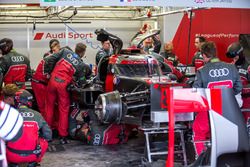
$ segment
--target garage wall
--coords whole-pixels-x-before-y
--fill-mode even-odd
[[[57,38],[61,42],[61,46],[67,45],[74,49],[75,44],[79,42],[84,42],[87,46],[86,59],[83,61],[93,64],[95,61],[95,57],[96,53],[100,47],[100,42],[96,40],[96,36],[93,32],[98,28],[106,28],[107,31],[120,37],[123,41],[125,47],[129,46],[129,42],[132,37],[138,30],[141,27],[142,23],[141,21],[90,21],[90,23],[72,24],[53,24],[49,23],[45,24],[36,24],[34,31],[33,28],[33,24],[6,24],[0,26],[0,37],[3,38],[7,37],[12,39],[14,43],[14,47],[17,51],[26,55],[30,58],[31,62],[31,67],[34,69],[42,58],[43,54],[49,50],[48,42],[53,38]]]
[[[159,26],[161,30],[161,37],[162,43],[165,43],[169,41],[173,40],[174,36],[181,21],[184,14],[182,13],[175,13],[177,14],[166,15],[159,18]],[[163,47],[162,48],[163,50]]]
[[[175,46],[175,52],[179,57],[181,62],[185,64],[191,63],[192,58],[196,50],[194,44],[195,36],[203,36],[209,41],[214,41],[217,47],[217,54],[219,58],[223,61],[231,62],[225,55],[227,48],[230,44],[239,40],[239,34],[250,34],[250,24],[249,19],[250,13],[250,9],[234,9],[214,8],[211,9],[206,9],[198,10],[194,11],[192,21],[192,26],[190,36],[190,47],[188,51],[188,36],[190,20],[188,14],[184,14],[180,24],[175,34],[173,42]]]

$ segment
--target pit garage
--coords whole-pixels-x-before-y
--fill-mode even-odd
[[[18,110],[23,119],[23,123],[14,140],[7,139],[8,134],[3,127],[13,129],[9,122],[15,122],[14,117],[8,122],[8,114],[4,114],[6,109],[2,106],[0,114],[0,139],[2,143],[0,155],[0,166],[16,167],[20,166],[65,167],[73,166],[86,167],[180,167],[216,166],[250,167],[249,137],[250,133],[250,93],[249,89],[250,77],[250,0],[229,0],[225,1],[203,0],[166,0],[111,0],[107,1],[87,0],[25,0],[21,2],[13,0],[0,0],[0,63],[1,99]],[[29,122],[37,122],[39,128],[34,131],[27,127],[35,127]],[[8,84],[14,84],[18,89],[12,94],[6,90],[14,88]],[[39,140],[46,140],[47,146],[42,146]],[[33,110],[37,111],[39,119],[33,119],[36,115]],[[36,142],[34,148],[28,148],[32,143]],[[24,97],[24,89],[30,93]],[[43,137],[45,132],[49,138]],[[34,87],[40,84],[44,87]],[[205,133],[198,137],[198,133]],[[7,99],[13,97],[13,101]],[[23,63],[27,60],[28,64]]]

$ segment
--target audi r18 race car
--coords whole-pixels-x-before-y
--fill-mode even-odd
[[[101,39],[105,38],[110,40],[112,46],[115,54],[109,57],[103,57],[97,67],[97,74],[85,88],[76,88],[72,87],[73,100],[78,102],[85,108],[92,108],[101,122],[105,123],[122,122],[140,125],[142,124],[142,119],[145,112],[150,112],[151,102],[151,94],[155,88],[151,85],[162,84],[170,86],[176,85],[177,86],[187,86],[184,84],[179,84],[170,80],[170,79],[167,75],[163,75],[159,62],[156,57],[151,54],[146,54],[141,52],[141,49],[135,48],[131,48],[122,50],[122,41],[117,37],[102,29],[97,31],[96,29],[97,39]],[[143,40],[160,32],[155,30],[153,33],[144,35],[141,40]],[[138,42],[139,45],[142,42]],[[156,104],[160,106],[160,103]]]

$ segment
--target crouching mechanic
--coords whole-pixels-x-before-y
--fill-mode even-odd
[[[232,64],[225,63],[220,61],[217,57],[216,53],[217,53],[215,44],[212,42],[205,42],[201,47],[201,52],[203,57],[206,64],[201,68],[197,71],[196,77],[194,82],[193,87],[198,88],[210,88],[223,87],[232,88],[235,95],[239,95],[240,94],[242,89],[242,85],[239,74],[235,66]],[[194,142],[196,141],[200,141],[205,140],[210,138],[210,131],[208,119],[208,113],[206,112],[199,112],[196,117],[193,124],[194,138]],[[201,153],[205,148],[203,143],[200,142],[198,143],[199,142],[195,143],[196,150],[198,155],[202,154]]]
[[[21,89],[15,93],[15,97],[13,97],[15,101],[15,105],[18,109],[24,120],[23,127],[23,133],[21,137],[17,141],[13,142],[7,142],[7,148],[6,153],[8,162],[10,167],[18,167],[18,163],[28,163],[28,167],[35,167],[40,162],[46,151],[48,147],[48,143],[52,138],[52,133],[49,127],[43,118],[40,113],[29,108],[32,106],[32,102],[33,96],[27,91]]]
[[[71,110],[69,117],[69,132],[70,136],[74,139],[80,140],[87,144],[92,145],[98,146],[99,145],[106,145],[119,144],[124,143],[128,141],[128,136],[132,133],[130,133],[134,127],[122,123],[120,124],[113,123],[109,124],[101,124],[98,120],[96,115],[93,110],[83,111],[81,111],[78,104],[74,102],[71,106],[70,110]]]
[[[10,107],[9,103],[5,102],[5,98],[3,103],[1,100],[0,103],[0,120],[4,120],[5,121],[1,121],[0,130],[0,167],[7,167],[6,151],[6,147],[4,142],[13,141],[13,142],[18,140],[21,137],[22,133],[23,122],[23,118],[19,112],[15,109],[12,107]],[[17,86],[13,84],[15,88]],[[14,94],[15,96],[15,91]],[[12,93],[11,96],[13,95]]]

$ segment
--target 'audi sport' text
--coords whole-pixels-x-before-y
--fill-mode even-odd
[[[34,35],[34,40],[48,39],[52,39],[54,38],[58,39],[62,39],[66,38],[66,34],[65,32],[59,33],[49,33],[39,32]],[[92,32],[86,33],[80,33],[68,32],[68,38],[71,39],[79,39],[92,38],[94,37]]]

